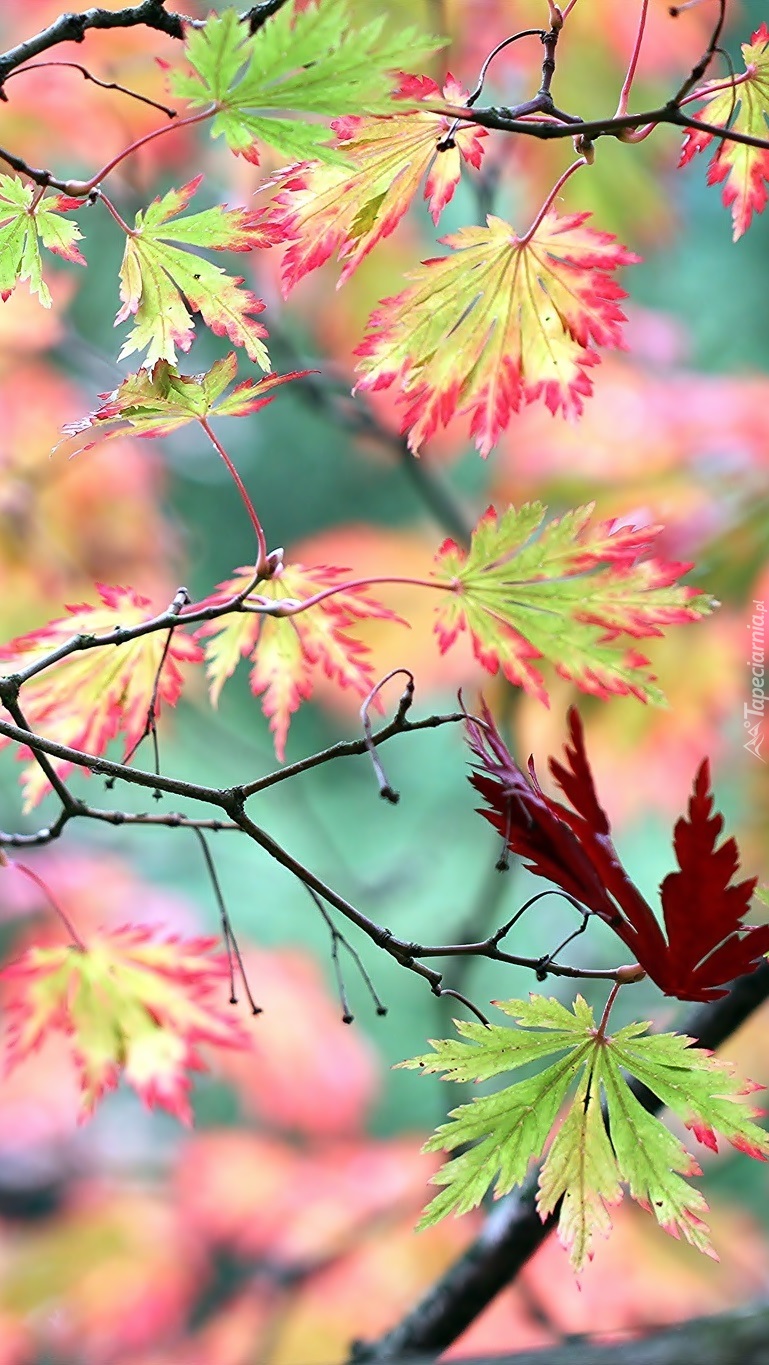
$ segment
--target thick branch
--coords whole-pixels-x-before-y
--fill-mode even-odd
[[[538,1174],[535,1170],[522,1188],[498,1203],[487,1219],[479,1236],[410,1313],[380,1340],[358,1347],[352,1357],[354,1365],[394,1360],[410,1353],[437,1354],[447,1349],[516,1276],[556,1225],[558,1209],[544,1223],[540,1221],[535,1204]],[[755,973],[739,979],[725,998],[694,1010],[684,1022],[682,1032],[692,1036],[699,1045],[711,1049],[721,1045],[769,996],[769,963],[764,963]],[[631,1084],[634,1092],[650,1113],[662,1108],[658,1098],[636,1083]],[[699,1359],[697,1351],[686,1352],[685,1361]]]
[[[184,38],[184,22],[181,15],[167,12],[164,7],[164,0],[144,0],[139,4],[115,11],[94,7],[80,13],[65,13],[43,30],[0,55],[0,87],[11,72],[29,60],[63,42],[83,42],[87,30],[125,28],[141,25],[160,31],[180,40]]]
[[[98,757],[35,734],[0,719],[0,736],[31,750],[111,778],[125,781],[130,784],[196,800],[227,809],[228,794],[222,790],[138,770],[103,757]]]
[[[517,111],[503,107],[475,108],[435,104],[435,111],[446,113],[455,118],[490,129],[515,133],[546,141],[574,138],[592,143],[603,136],[621,137],[625,133],[652,125],[669,125],[685,129],[690,128],[710,134],[718,139],[769,150],[769,138],[762,138],[731,128],[712,124],[685,114],[673,102],[652,110],[600,119],[564,123],[553,121],[528,121],[517,116]]]
[[[255,33],[274,15],[285,6],[288,0],[261,0],[242,15],[243,22],[248,24],[251,34]]]
[[[693,1360],[699,1365],[769,1365],[769,1305],[758,1303],[715,1316],[693,1319],[681,1324],[656,1330],[637,1340],[597,1343],[589,1337],[571,1337],[566,1345],[483,1358],[463,1358],[460,1365],[690,1365]],[[425,1356],[397,1357],[396,1365],[424,1365]]]

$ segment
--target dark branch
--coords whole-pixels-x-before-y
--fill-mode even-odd
[[[462,1365],[688,1365],[695,1360],[698,1365],[766,1365],[768,1359],[767,1346],[769,1339],[769,1306],[760,1301],[719,1315],[688,1320],[684,1323],[652,1330],[640,1339],[601,1342],[587,1336],[570,1336],[567,1344],[482,1358],[462,1358]],[[429,1356],[398,1356],[394,1365],[424,1365]]]
[[[762,138],[730,128],[711,124],[685,114],[673,102],[652,110],[603,119],[569,122],[532,122],[520,117],[519,110],[502,107],[476,109],[436,103],[425,107],[489,129],[510,132],[546,141],[576,138],[592,142],[604,136],[622,137],[625,133],[652,125],[669,125],[685,129],[690,128],[710,134],[718,139],[769,150],[769,138]]]
[[[82,43],[89,29],[108,29],[125,28],[143,25],[180,40],[184,38],[184,20],[182,16],[167,12],[164,7],[164,0],[145,0],[139,4],[115,11],[94,7],[80,13],[65,13],[43,30],[0,55],[0,87],[13,70],[62,42]]]
[[[261,0],[261,2],[254,5],[242,16],[242,21],[248,24],[251,34],[255,33],[274,15],[285,6],[288,0]]]

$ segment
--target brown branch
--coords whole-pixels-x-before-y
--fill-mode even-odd
[[[760,1301],[721,1314],[693,1319],[674,1325],[647,1330],[643,1337],[630,1340],[602,1341],[588,1335],[570,1335],[567,1344],[485,1357],[462,1357],[460,1365],[689,1365],[693,1360],[699,1365],[767,1365],[769,1333],[769,1304]],[[393,1365],[423,1365],[432,1357],[405,1355],[393,1358]]]
[[[279,12],[286,4],[288,0],[260,0],[260,3],[255,4],[241,16],[242,22],[247,23],[252,34],[256,33],[271,17]]]
[[[226,809],[228,802],[228,793],[222,790],[146,772],[100,756],[92,755],[31,732],[26,728],[0,720],[0,736],[30,750],[36,754],[42,754],[107,777],[124,781],[132,785],[158,790],[192,800],[197,800]],[[81,814],[79,807],[73,814]]]
[[[64,42],[83,43],[87,30],[126,28],[142,25],[159,31],[179,40],[184,38],[184,19],[182,15],[166,12],[163,0],[145,0],[139,4],[115,11],[93,7],[81,13],[64,13],[46,28],[0,55],[0,88],[12,71],[44,52]]]
[[[169,829],[185,828],[210,832],[242,832],[233,822],[214,818],[196,819],[177,812],[161,813],[135,813],[119,810],[100,809],[81,801],[75,810],[62,811],[56,821],[31,833],[12,832],[0,830],[0,847],[24,848],[45,846],[57,840],[71,819],[80,818],[110,824],[115,827],[131,826],[152,827],[161,827]]]
[[[72,815],[76,814],[79,804],[70,792],[50,761],[49,756],[45,752],[32,749],[34,758],[50,785],[60,799],[64,810]],[[6,693],[2,698],[3,705],[22,732],[31,735],[32,731],[19,705],[17,688],[15,695]]]
[[[580,979],[617,980],[617,972],[626,969],[585,969],[554,963],[550,957],[530,958],[506,953],[498,946],[515,921],[511,921],[481,943],[432,945],[402,940],[363,913],[286,850],[274,838],[247,815],[243,806],[250,793],[245,787],[217,788],[151,773],[72,748],[0,719],[0,736],[30,749],[39,760],[46,755],[128,784],[163,793],[172,794],[217,807],[229,817],[230,825],[240,829],[272,858],[356,926],[379,948],[395,959],[399,965],[425,979],[436,996],[443,994],[443,974],[423,959],[466,956],[484,957],[533,970],[540,980],[549,975]],[[61,799],[68,807],[69,817],[104,819],[116,824],[125,823],[129,817],[120,813],[92,813],[87,804],[72,797],[54,773],[56,789],[62,785]],[[380,735],[379,740],[405,730],[434,727],[445,720],[464,719],[464,715],[426,718],[423,722],[409,722],[400,706],[395,719]],[[339,755],[336,745],[303,766],[314,766]],[[167,825],[189,823],[180,816],[156,820]],[[358,741],[360,753],[369,752],[375,738]],[[34,840],[39,843],[50,842],[54,835],[44,830]],[[298,764],[291,773],[282,769],[282,781],[297,772]],[[60,818],[56,827],[58,837],[66,823]],[[134,823],[149,823],[146,816]]]
[[[667,104],[652,110],[595,120],[580,120],[573,123],[552,122],[529,122],[520,116],[519,108],[495,107],[480,109],[436,103],[424,103],[427,109],[493,130],[515,133],[546,141],[575,138],[593,142],[604,136],[618,137],[648,125],[668,125],[684,129],[691,128],[707,133],[722,140],[769,150],[769,138],[762,138],[730,128],[711,124],[685,114],[675,104]]]

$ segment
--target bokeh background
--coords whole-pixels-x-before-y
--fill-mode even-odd
[[[603,360],[582,422],[569,425],[534,405],[517,416],[487,463],[470,448],[460,422],[439,436],[416,462],[403,447],[393,398],[351,399],[354,347],[377,300],[398,290],[405,270],[434,251],[436,232],[419,205],[340,292],[330,264],[281,300],[278,249],[235,262],[264,301],[275,369],[318,368],[319,375],[283,390],[268,410],[220,429],[274,545],[303,562],[346,565],[357,573],[425,573],[452,522],[472,526],[485,507],[540,498],[555,512],[593,500],[601,514],[665,522],[665,555],[696,562],[692,577],[723,603],[715,617],[651,645],[669,710],[579,699],[598,783],[629,870],[650,899],[672,862],[671,831],[701,757],[711,755],[719,803],[740,838],[746,872],[768,879],[769,766],[743,748],[751,603],[769,600],[769,220],[760,217],[735,248],[718,189],[705,186],[705,161],[677,172],[678,139],[664,130],[634,149],[602,142],[593,168],[573,178],[563,197],[645,258],[628,273],[628,351]],[[0,1083],[0,1365],[118,1362],[122,1365],[306,1365],[343,1359],[351,1341],[389,1327],[477,1233],[484,1213],[413,1234],[433,1164],[418,1147],[459,1096],[435,1080],[389,1069],[449,1028],[456,1001],[436,1001],[421,982],[355,939],[389,1013],[380,1019],[350,959],[343,966],[356,1022],[342,1024],[326,926],[303,887],[246,841],[221,833],[212,842],[220,880],[260,1006],[250,1055],[214,1058],[197,1085],[192,1133],[119,1090],[85,1128],[76,1127],[76,1084],[65,1050],[53,1041]],[[93,581],[132,585],[163,607],[182,581],[199,597],[253,556],[252,532],[224,468],[194,430],[160,444],[123,439],[70,460],[51,454],[63,423],[81,416],[123,376],[113,327],[122,240],[97,206],[78,213],[88,271],[53,263],[49,313],[21,287],[0,309],[0,632],[5,641],[60,614],[64,604],[94,599]],[[398,935],[436,941],[486,935],[538,888],[520,869],[495,874],[496,840],[475,812],[461,735],[451,727],[395,740],[382,755],[401,804],[384,805],[366,759],[336,761],[261,795],[252,815],[317,874]],[[638,1209],[620,1208],[613,1237],[575,1287],[565,1256],[553,1239],[454,1349],[495,1351],[543,1344],[586,1329],[620,1333],[769,1293],[769,1203],[765,1168],[733,1154],[704,1155],[719,1265],[668,1239]],[[50,883],[77,925],[159,923],[181,932],[216,931],[218,912],[196,841],[185,831],[86,828],[26,858]],[[76,71],[48,66],[13,79],[0,110],[0,144],[61,175],[86,175],[162,118],[151,108],[84,82]],[[270,736],[242,665],[212,712],[201,677],[161,729],[163,771],[221,786],[257,777],[276,766]],[[156,194],[205,171],[200,203],[266,203],[260,184],[280,164],[266,151],[261,168],[237,161],[189,129],[144,148],[110,182],[126,220]],[[636,4],[582,0],[558,58],[557,103],[585,115],[612,111],[634,34]],[[355,10],[448,32],[453,45],[428,74],[441,78],[444,65],[470,87],[487,52],[514,28],[543,22],[544,0],[353,0]],[[416,673],[418,713],[453,709],[460,685],[472,696],[482,678],[468,651],[438,656],[427,595],[407,588],[385,596],[412,628],[373,621],[360,628],[380,675],[402,664]],[[441,234],[493,211],[522,229],[569,158],[568,147],[489,139],[482,177],[463,183],[441,222]],[[166,62],[180,59],[172,39],[140,29],[100,33],[49,54],[163,100]],[[648,106],[673,93],[702,50],[716,7],[705,3],[675,20],[654,0],[633,103]],[[550,711],[484,675],[483,688],[520,759],[559,750],[574,689],[554,677]],[[359,731],[356,699],[322,679],[291,727],[289,761]],[[55,932],[32,888],[6,873],[0,891],[0,944],[4,958]],[[527,993],[532,979],[512,967],[457,962],[446,979],[480,1003]],[[539,48],[521,42],[498,57],[488,80],[488,102],[513,103],[537,87]],[[544,954],[570,929],[570,910],[553,899],[522,918],[514,950]],[[16,762],[0,754],[1,828],[31,832],[55,813],[54,803],[22,816]],[[3,48],[49,23],[60,10],[51,0],[6,0],[0,21]],[[769,1083],[764,1010],[725,1049],[753,1079]],[[616,1013],[674,1025],[676,1009],[645,985],[623,993]],[[729,4],[732,59],[764,17],[760,0]],[[614,964],[615,945],[594,928],[573,946],[573,962]],[[226,348],[202,333],[183,369],[202,371]],[[143,804],[121,789],[98,797],[136,811]],[[95,796],[99,779],[75,779],[74,787]]]

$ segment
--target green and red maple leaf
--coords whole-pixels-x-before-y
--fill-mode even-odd
[[[149,632],[119,646],[109,643],[110,634],[152,619],[151,603],[132,589],[97,585],[101,605],[84,604],[67,607],[67,615],[0,648],[0,658],[21,671],[43,660],[75,636],[104,638],[107,642],[103,647],[75,651],[30,678],[23,686],[23,714],[34,732],[89,754],[102,754],[113,738],[123,734],[127,756],[145,733],[151,706],[156,716],[163,705],[175,705],[182,690],[184,666],[202,660],[202,650],[182,629]],[[36,804],[49,789],[48,779],[26,749],[20,748],[17,756],[28,764],[22,779],[27,809]],[[62,759],[50,760],[60,777],[71,771],[72,765]]]
[[[52,302],[50,292],[43,278],[40,245],[67,261],[85,265],[85,261],[76,244],[82,236],[75,222],[61,215],[83,205],[81,200],[58,194],[41,196],[33,185],[23,183],[18,177],[1,174],[0,179],[0,298],[5,302],[20,281],[27,281],[31,292],[38,296],[42,305],[49,308]]]
[[[545,658],[584,691],[600,697],[633,694],[643,701],[660,702],[665,698],[655,684],[649,661],[636,649],[636,640],[661,635],[664,627],[698,620],[713,607],[711,600],[697,590],[677,582],[691,564],[663,562],[652,555],[662,527],[624,525],[593,519],[593,506],[581,507],[543,525],[546,509],[538,502],[498,514],[490,507],[473,532],[469,551],[447,539],[438,555],[436,578],[451,587],[437,608],[436,629],[442,651],[449,649],[461,631],[469,631],[477,660],[491,673],[501,671],[508,680],[547,703],[548,697],[538,663]]]
[[[470,431],[482,455],[487,455],[515,412],[540,396],[552,413],[577,416],[592,388],[588,371],[599,362],[597,346],[621,347],[624,316],[619,305],[625,294],[613,277],[614,270],[639,259],[610,235],[587,227],[588,213],[561,216],[549,208],[532,232],[521,238],[506,221],[490,215],[485,227],[466,227],[444,239],[453,254],[429,260],[408,276],[412,283],[397,296],[384,300],[369,320],[369,334],[357,349],[360,391],[397,387],[405,409],[402,425],[414,453],[457,413],[470,419]]]
[[[128,376],[114,391],[100,395],[101,405],[82,419],[65,425],[66,447],[69,454],[88,449],[96,442],[129,434],[149,438],[164,437],[193,421],[205,424],[210,418],[247,416],[258,411],[271,401],[277,388],[308,373],[300,371],[280,375],[272,373],[258,380],[245,379],[228,394],[224,392],[237,376],[238,362],[236,352],[231,352],[212,365],[208,372],[185,376],[166,360],[158,360],[150,371],[146,368]]]
[[[260,142],[266,142],[293,160],[321,159],[340,163],[344,158],[329,144],[330,130],[317,119],[356,115],[361,108],[372,114],[389,113],[397,72],[445,47],[445,41],[401,24],[389,25],[383,13],[361,24],[347,0],[323,0],[322,4],[282,6],[252,37],[234,8],[210,17],[202,28],[189,31],[184,50],[190,70],[173,74],[172,90],[196,108],[212,111],[212,137],[223,136],[230,150],[258,164]]]
[[[147,349],[146,366],[163,359],[176,363],[176,348],[187,352],[193,341],[194,323],[189,311],[199,312],[214,335],[226,336],[264,370],[269,370],[269,358],[262,340],[268,333],[254,317],[264,310],[264,303],[242,287],[242,278],[229,276],[220,267],[185,248],[245,252],[272,244],[275,235],[261,223],[261,216],[238,209],[226,209],[220,205],[179,218],[204,178],[200,174],[179,189],[170,190],[136,215],[135,226],[127,237],[120,273],[122,306],[117,315],[116,325],[132,317],[135,323],[120,352],[120,358]]]
[[[242,611],[203,625],[196,635],[205,642],[205,654],[212,702],[216,704],[223,685],[243,657],[251,661],[250,684],[253,694],[262,697],[263,712],[269,719],[278,758],[283,759],[290,720],[302,702],[312,695],[315,670],[320,669],[342,687],[351,687],[363,698],[370,692],[375,681],[365,646],[348,633],[355,620],[368,617],[396,620],[395,614],[364,592],[344,587],[344,569],[324,566],[309,568],[296,563],[286,566],[244,598]],[[232,578],[220,584],[209,600],[214,604],[242,594],[253,578],[253,570],[243,566]],[[294,606],[317,593],[339,586],[339,591],[299,614],[268,614],[271,603],[285,602]]]
[[[460,181],[462,159],[477,169],[481,166],[484,131],[470,127],[457,129],[446,146],[442,147],[452,123],[448,116],[408,108],[402,113],[377,117],[347,116],[332,124],[345,164],[315,162],[289,167],[270,182],[281,190],[265,217],[281,240],[291,243],[282,260],[281,272],[284,296],[308,273],[322,265],[336,252],[343,266],[339,284],[343,284],[378,243],[393,232],[408,209],[426,175],[424,195],[435,224]],[[412,102],[441,96],[441,88],[428,77],[404,76],[397,97]],[[449,75],[442,93],[451,102],[464,104],[468,93]]]
[[[705,101],[700,113],[703,122],[765,140],[769,137],[769,27],[764,22],[752,35],[750,43],[741,46],[746,70],[733,81],[715,80],[699,88],[694,94]],[[723,202],[732,212],[734,241],[738,240],[750,226],[753,214],[762,212],[766,206],[769,177],[769,148],[745,144],[725,138],[717,140],[715,153],[708,168],[707,177],[708,184],[724,183]],[[692,129],[685,134],[679,165],[684,165],[714,142],[714,133]]]
[[[67,1035],[82,1083],[81,1119],[88,1118],[101,1096],[124,1078],[150,1107],[163,1107],[187,1124],[191,1119],[188,1072],[204,1067],[198,1049],[205,1044],[228,1048],[248,1046],[249,1039],[232,1010],[227,1009],[229,965],[225,955],[212,953],[217,943],[211,939],[158,939],[148,927],[132,925],[93,934],[87,945],[31,948],[0,971],[8,1030],[7,1056],[10,1066],[21,1062],[53,1031]]]

